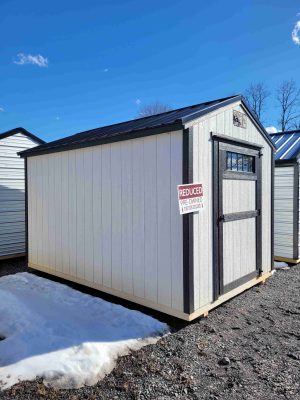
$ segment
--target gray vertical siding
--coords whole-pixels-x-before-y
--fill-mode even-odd
[[[86,148],[28,158],[29,263],[63,276],[117,295],[153,306],[158,305],[183,312],[183,276],[182,263],[183,255],[182,218],[179,213],[177,194],[177,185],[182,182],[182,131],[168,133]]]
[[[256,229],[255,218],[250,219],[238,220],[225,223],[223,229],[223,236],[224,240],[223,247],[224,283],[225,286],[255,271],[256,267]]]
[[[25,253],[25,193],[24,170],[24,160],[19,157],[17,153],[37,145],[32,139],[20,133],[18,133],[0,140],[0,258]]]
[[[293,258],[293,219],[294,211],[293,213],[294,201],[294,166],[277,167],[276,165],[274,176],[274,250],[275,256]]]
[[[256,209],[256,196],[256,182],[249,180],[233,180],[227,179],[223,181],[223,210],[224,214],[247,211],[251,211]]]
[[[223,257],[224,285],[227,285],[247,275],[256,270],[256,222],[253,217],[252,219],[229,221],[223,224]],[[247,180],[233,180],[227,179],[223,181],[223,214],[239,212],[250,211],[256,210],[256,182]]]
[[[223,134],[234,138],[256,143],[263,146],[262,169],[262,241],[263,245],[262,254],[262,267],[264,272],[271,271],[271,169],[272,171],[271,158],[272,150],[264,138],[250,118],[247,118],[247,130],[233,125],[233,109],[245,113],[245,111],[240,103],[237,103],[229,106],[206,115],[203,117],[191,122],[188,126],[193,126],[194,156],[193,164],[194,172],[194,182],[198,182],[203,183],[204,189],[204,210],[194,214],[194,276],[195,284],[194,299],[195,309],[199,308],[213,301],[213,278],[212,274],[213,268],[213,230],[212,221],[213,193],[212,160],[213,150],[211,137],[211,133],[219,134]],[[247,206],[246,202],[250,202],[246,199],[243,199],[244,193],[240,190],[239,198],[235,199],[236,204],[242,207]],[[234,276],[235,263],[232,263],[232,276]],[[249,230],[249,240],[253,240],[252,236],[253,232]],[[229,211],[230,205],[228,201],[225,205]],[[245,259],[245,268],[247,271],[248,265]]]

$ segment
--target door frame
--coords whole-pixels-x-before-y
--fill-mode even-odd
[[[226,135],[219,135],[211,133],[211,137],[213,146],[213,300],[216,301],[220,296],[229,291],[258,276],[262,273],[262,214],[261,210],[262,206],[262,164],[261,159],[263,146],[250,142],[244,140],[236,139]],[[256,180],[256,210],[250,212],[232,213],[236,215],[226,215],[227,221],[255,217],[256,221],[256,270],[225,286],[223,279],[223,224],[224,220],[223,209],[223,179]],[[235,174],[234,172],[224,172],[224,167],[226,151],[239,151],[231,147],[239,148],[245,154],[255,156],[255,175],[239,172]]]

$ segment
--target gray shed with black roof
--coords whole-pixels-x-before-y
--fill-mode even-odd
[[[256,119],[241,96],[232,96],[147,117],[87,131],[55,141],[21,153],[27,164],[28,206],[28,245],[29,267],[82,284],[186,320],[192,320],[239,293],[269,277],[272,266],[272,167],[273,145],[261,124]],[[181,215],[179,211],[178,192],[181,206],[188,213]],[[203,208],[193,208],[197,201]],[[195,185],[181,187],[182,183]]]
[[[0,259],[6,259],[25,255],[25,186],[24,161],[18,156],[18,152],[32,148],[45,142],[23,128],[19,127],[0,134]]]

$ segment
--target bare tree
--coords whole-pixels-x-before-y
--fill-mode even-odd
[[[161,103],[157,101],[158,102],[155,102],[147,104],[140,106],[138,114],[138,118],[145,117],[158,114],[172,110],[172,109],[169,105]]]
[[[276,98],[278,106],[280,109],[280,114],[278,122],[280,125],[282,132],[291,129],[295,124],[300,116],[299,108],[300,100],[300,92],[294,80],[292,79],[283,81],[279,86],[278,85]]]
[[[300,119],[296,120],[292,125],[292,129],[295,130],[300,130]]]
[[[250,86],[245,92],[245,98],[259,120],[261,120],[266,106],[266,101],[269,96],[270,96],[270,92],[269,91],[264,83],[259,82],[254,84],[252,82]]]

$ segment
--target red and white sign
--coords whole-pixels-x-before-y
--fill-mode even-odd
[[[203,188],[202,184],[198,183],[192,184],[177,185],[180,214],[185,214],[197,211],[203,209]]]

